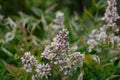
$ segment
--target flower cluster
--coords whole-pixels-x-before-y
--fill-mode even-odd
[[[62,12],[58,11],[56,14],[55,23],[59,25],[63,25],[64,23],[64,14]]]
[[[66,65],[69,60],[67,57],[67,54],[66,54],[69,50],[69,43],[67,41],[68,35],[68,31],[65,29],[64,29],[58,33],[60,34],[56,36],[53,40],[53,42],[51,42],[51,44],[46,47],[41,56],[42,57],[46,59],[49,59],[51,61],[49,62],[55,65],[61,64],[60,65],[60,70],[61,72],[64,68],[68,67]]]
[[[99,45],[99,41],[101,43],[105,43],[107,40],[108,36],[106,32],[106,28],[105,27],[101,27],[103,28],[100,28],[100,30],[94,29],[90,35],[89,36],[90,38],[87,42],[87,43],[89,46],[88,48],[90,53],[92,50],[93,49],[97,48],[96,49],[97,51],[98,47],[97,46]]]
[[[60,32],[58,31],[64,28],[64,13],[63,13],[60,11],[59,10],[56,14],[56,16],[54,20],[54,23],[56,24],[50,24],[51,29],[52,27],[52,33],[54,31],[53,35],[55,33],[56,33]]]
[[[71,70],[76,70],[78,66],[79,68],[80,64],[82,67],[84,55],[79,52],[74,52],[74,53],[70,55],[71,67],[72,65],[71,69],[72,68]]]
[[[81,54],[80,52],[75,52],[69,55],[68,62],[67,62],[67,67],[66,68],[64,68],[65,70],[64,70],[64,73],[65,75],[71,75],[74,71],[76,71],[78,67],[82,67],[83,63],[84,54]],[[66,70],[67,69],[67,70]]]
[[[40,78],[51,76],[50,75],[51,70],[53,70],[55,69],[51,66],[58,67],[58,69],[59,71],[64,73],[66,75],[71,74],[71,71],[76,70],[77,67],[81,67],[82,64],[81,64],[83,61],[83,55],[81,53],[77,52],[74,53],[69,55],[70,54],[66,54],[71,52],[70,51],[68,40],[67,42],[68,36],[68,31],[65,29],[63,29],[63,30],[59,32],[59,34],[53,39],[53,43],[52,41],[51,44],[47,46],[46,47],[42,54],[41,53],[41,57],[49,60],[50,61],[45,64],[43,63],[44,64],[39,64],[35,57],[30,55],[30,52],[26,52],[21,59],[22,59],[22,63],[24,64],[24,69],[28,72],[32,72],[33,70],[36,74],[35,73],[32,77],[33,80],[37,77],[41,77]]]
[[[24,52],[26,53],[22,56],[24,57],[21,57],[22,63],[24,66],[23,68],[25,68],[23,69],[27,71],[25,72],[32,72],[34,67],[36,66],[38,62],[34,56],[31,56],[30,52]]]
[[[117,36],[116,37],[115,32],[118,32],[119,31],[119,27],[118,29],[116,22],[119,17],[118,13],[117,12],[116,4],[116,0],[108,0],[108,6],[105,13],[103,18],[101,19],[103,20],[108,23],[102,27],[101,28],[97,30],[98,29],[93,30],[92,32],[89,36],[90,38],[87,42],[88,46],[89,45],[88,49],[90,53],[93,49],[97,51],[99,49],[98,45],[102,43],[102,44],[106,44],[107,42],[107,44],[111,43],[113,48],[115,45],[114,46],[114,42],[117,42],[118,45],[120,41],[119,36]]]
[[[49,64],[38,64],[36,68],[37,76],[41,78],[46,77],[47,79],[48,75],[50,75],[50,71],[51,69]]]
[[[59,34],[53,39],[53,43],[52,41],[51,44],[46,47],[41,56],[41,57],[49,60],[51,61],[49,62],[55,66],[59,65],[59,71],[65,72],[63,73],[66,75],[70,74],[73,70],[76,70],[76,68],[81,66],[83,64],[81,64],[83,61],[83,54],[82,54],[78,52],[76,52],[72,54],[68,55],[67,53],[70,53],[70,51],[68,40],[67,42],[68,36],[68,31],[65,29],[63,29],[63,30],[59,32]]]
[[[68,35],[68,31],[65,29],[64,29],[58,33],[60,34],[58,35],[54,38],[52,43],[46,47],[41,56],[42,57],[47,59],[51,59],[51,60],[56,57],[58,56],[56,54],[64,56],[65,53],[68,52],[69,48],[69,43],[67,41]],[[52,49],[54,50],[51,50]],[[55,54],[54,55],[54,53],[55,53]]]
[[[22,56],[24,57],[21,57],[22,63],[24,66],[23,68],[25,71],[30,73],[34,72],[37,73],[32,76],[32,80],[33,80],[37,77],[44,78],[42,77],[47,77],[50,73],[50,71],[51,69],[49,64],[38,64],[38,62],[35,57],[30,54],[30,52],[24,52],[26,53]]]
[[[46,62],[42,61],[43,62],[42,64],[38,63],[38,62],[34,56],[31,56],[29,52],[26,52],[22,58],[21,57],[22,61],[23,65],[24,65],[24,69],[28,72],[30,72],[34,71],[34,73],[32,77],[32,80],[36,80],[35,79],[40,77],[41,78],[49,78],[47,77],[51,75],[50,71],[51,72],[55,72],[51,70],[58,69],[56,70],[65,74],[65,75],[70,74],[72,74],[72,71],[77,69],[77,67],[81,67],[83,60],[83,55],[81,53],[77,52],[73,53],[72,51],[73,54],[71,54],[71,51],[69,47],[68,37],[69,31],[68,33],[67,29],[61,29],[63,30],[59,31],[58,36],[57,34],[55,38],[53,38],[53,42],[49,43],[51,44],[46,46],[44,51],[41,54],[41,56],[42,60],[46,60]],[[63,16],[64,14],[59,12],[56,16],[56,20],[55,21],[60,23],[56,23],[59,25],[63,25]]]
[[[72,62],[72,66],[78,67],[77,66],[82,64],[83,63],[83,59],[84,55],[79,52],[74,52],[74,53],[70,55],[70,61]],[[75,67],[75,69],[76,69],[76,68]]]
[[[108,5],[106,9],[106,11],[103,18],[101,19],[107,22],[107,25],[105,26],[109,27],[113,27],[111,28],[116,29],[117,32],[119,30],[115,28],[117,28],[116,22],[115,24],[116,20],[120,17],[119,16],[117,12],[117,8],[116,5],[117,4],[116,0],[109,0],[107,1]]]

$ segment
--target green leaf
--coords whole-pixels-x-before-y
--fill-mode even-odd
[[[96,80],[103,80],[103,76],[102,73],[103,75],[102,70],[102,66],[99,64],[97,62],[92,55],[86,54],[85,53],[84,61],[88,69],[89,71],[90,69],[89,74],[92,74]]]
[[[37,8],[33,7],[32,10],[35,15],[40,18],[41,18],[42,14],[42,10],[41,10]]]
[[[5,66],[5,67],[10,74],[10,75],[14,77],[18,77],[20,75],[21,69],[18,68],[12,65],[8,64],[7,63],[3,61],[3,62]]]

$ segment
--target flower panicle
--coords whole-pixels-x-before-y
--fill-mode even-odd
[[[51,68],[49,64],[38,64],[36,68],[37,76],[41,78],[46,77],[47,79],[49,74],[50,75]]]
[[[67,40],[68,38],[68,31],[65,29],[63,29],[63,30],[59,32],[59,34],[53,39],[53,43],[52,41],[51,44],[47,46],[46,47],[41,56],[41,57],[52,60],[52,59],[58,55],[59,53],[59,57],[61,55],[63,55],[69,51],[69,44]]]
[[[88,46],[88,51],[91,52],[92,50],[96,50],[96,52],[99,48],[100,49],[98,45],[102,43],[102,44],[107,43],[111,43],[113,48],[115,45],[114,46],[114,42],[117,42],[118,45],[120,41],[118,38],[120,36],[117,36],[114,34],[119,32],[119,29],[116,23],[117,19],[120,18],[117,12],[117,9],[116,4],[117,4],[116,0],[109,0],[107,1],[108,5],[106,9],[106,11],[103,18],[100,19],[106,22],[105,26],[104,24],[102,28],[101,26],[100,29],[96,29],[92,31],[92,32],[89,36],[90,38],[87,42],[87,43],[89,47]],[[109,31],[110,30],[112,31]]]
[[[117,4],[116,0],[109,0],[107,1],[108,5],[107,7],[104,15],[101,19],[102,20],[108,23],[107,24],[106,26],[109,27],[107,28],[112,27],[114,29],[116,29],[117,25],[116,22],[118,18],[119,20],[120,16],[118,14],[116,4],[117,6]]]
[[[27,71],[25,72],[32,72],[33,71],[33,67],[35,67],[36,66],[38,62],[35,57],[30,54],[30,52],[24,52],[26,53],[22,56],[24,57],[21,57],[22,63],[24,67],[22,68],[25,70]]]

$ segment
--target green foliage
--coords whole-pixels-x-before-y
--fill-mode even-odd
[[[23,1],[17,0],[8,0],[4,1],[0,0],[1,6],[0,12],[5,16],[4,19],[0,20],[0,80],[30,80],[31,74],[26,73],[22,68],[21,57],[23,56],[24,52],[29,51],[34,55],[36,56],[39,62],[41,62],[41,60],[40,56],[44,49],[46,45],[50,42],[52,38],[56,35],[51,27],[51,25],[55,23],[54,22],[55,12],[60,9],[64,12],[65,20],[65,28],[67,28],[69,32],[69,37],[70,47],[76,45],[77,47],[76,51],[83,52],[81,53],[85,54],[83,66],[82,68],[78,68],[76,72],[73,72],[73,74],[71,77],[67,78],[61,75],[60,73],[52,74],[53,76],[49,80],[57,80],[62,78],[64,80],[76,80],[78,79],[78,75],[83,75],[83,80],[120,80],[120,54],[114,55],[115,54],[110,54],[109,50],[111,50],[111,48],[106,48],[109,46],[105,45],[103,47],[103,51],[99,53],[95,52],[88,52],[87,50],[88,44],[87,46],[86,42],[89,38],[88,37],[89,34],[93,29],[98,28],[102,25],[100,20],[101,14],[103,14],[104,10],[105,2],[104,0],[100,0],[97,2],[95,2],[96,0],[91,1],[92,5],[89,9],[88,9],[87,5],[83,10],[84,11],[80,16],[79,13],[73,12],[74,10],[75,9],[79,7],[78,3],[74,1],[70,0],[65,0],[60,1],[56,0],[29,0],[31,1],[25,0],[21,0]],[[18,14],[17,10],[22,11],[26,13],[19,12],[21,13]],[[10,5],[13,3],[16,4],[16,7]],[[21,9],[21,5],[23,5],[23,10],[20,10]],[[44,80],[48,80],[49,79],[42,79]],[[6,18],[8,17],[6,16],[12,16],[10,17]],[[71,7],[73,7],[72,9],[71,11]],[[73,14],[70,13],[72,12]]]

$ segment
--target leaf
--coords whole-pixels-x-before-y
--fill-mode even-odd
[[[18,77],[20,75],[21,69],[18,68],[12,65],[8,64],[7,63],[3,61],[3,62],[5,66],[5,67],[10,74],[10,75],[14,77]]]
[[[70,43],[73,43],[77,41],[78,39],[76,34],[71,26],[69,28],[68,26],[69,34],[69,39]]]
[[[96,59],[95,55],[85,54],[85,56],[84,60],[86,64],[90,65],[94,64],[98,64]]]
[[[43,11],[37,8],[33,7],[32,10],[35,15],[40,18],[41,18],[42,12]]]
[[[89,74],[92,74],[96,80],[103,80],[104,76],[103,78],[103,73],[102,72],[103,70],[101,65],[99,64],[98,63],[94,58],[94,56],[89,54],[85,54],[84,61],[89,71]]]
[[[83,73],[82,71],[79,75],[77,80],[83,80]]]
[[[8,56],[13,58],[14,57],[12,53],[6,49],[4,48],[1,49],[8,55]]]

